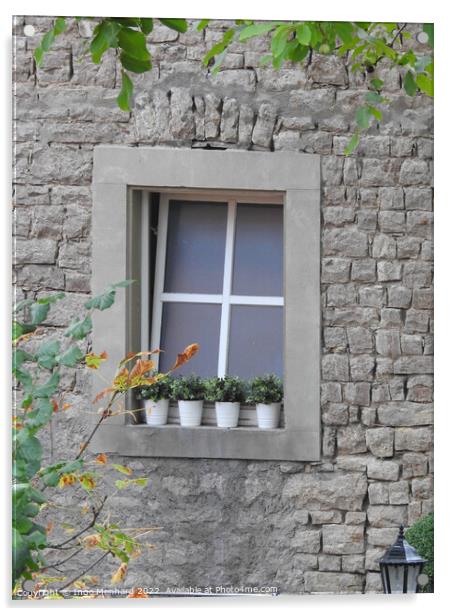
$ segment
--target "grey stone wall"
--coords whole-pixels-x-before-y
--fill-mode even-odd
[[[266,46],[258,40],[232,45],[220,74],[213,77],[200,61],[206,50],[221,37],[225,22],[213,22],[204,38],[192,28],[184,35],[159,27],[151,35],[154,60],[153,73],[136,78],[135,112],[124,114],[116,106],[120,75],[115,55],[109,52],[99,68],[81,55],[92,24],[74,22],[46,56],[42,68],[35,70],[31,52],[52,21],[48,18],[28,17],[14,20],[15,254],[18,298],[63,289],[68,295],[47,323],[56,333],[76,315],[90,290],[90,219],[93,146],[100,143],[164,144],[176,147],[217,147],[315,152],[322,155],[322,205],[323,227],[322,286],[323,332],[322,382],[323,458],[319,464],[171,459],[126,459],[137,472],[151,477],[148,490],[113,497],[114,512],[125,515],[129,526],[160,526],[151,538],[156,547],[136,560],[126,582],[163,588],[167,585],[277,585],[285,592],[380,592],[378,559],[393,540],[400,522],[409,525],[432,509],[433,296],[432,291],[432,102],[422,95],[410,99],[402,93],[398,74],[383,67],[379,70],[388,85],[391,105],[387,121],[364,137],[355,155],[347,158],[342,154],[352,132],[354,109],[366,89],[361,76],[350,74],[339,59],[314,56],[309,66],[284,66],[279,72],[257,66]],[[91,397],[91,384],[81,372],[68,370],[63,380],[71,410],[54,420],[51,456],[58,457],[77,447],[84,434],[83,415]],[[37,37],[25,37],[22,29],[27,22],[35,25]]]

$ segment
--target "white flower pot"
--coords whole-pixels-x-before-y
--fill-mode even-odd
[[[268,404],[258,403],[256,405],[258,427],[265,429],[279,428],[281,406],[281,402]]]
[[[203,400],[187,401],[179,400],[178,403],[180,418],[180,425],[182,426],[191,427],[200,426],[202,417],[203,405]]]
[[[167,423],[169,404],[169,399],[162,399],[157,401],[149,400],[145,400],[145,407],[146,423],[149,425],[156,426],[168,424]]]
[[[216,402],[215,404],[217,423],[217,427],[237,427],[238,423],[240,407],[240,402]]]

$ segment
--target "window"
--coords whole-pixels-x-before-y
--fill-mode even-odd
[[[146,244],[141,248],[149,255],[153,291],[152,313],[142,310],[143,349],[162,348],[165,352],[158,357],[159,369],[166,372],[182,348],[195,341],[201,345],[199,354],[179,370],[180,374],[196,373],[202,376],[223,376],[227,374],[248,378],[267,373],[275,373],[283,377],[283,211],[282,196],[227,193],[220,195],[199,192],[184,194],[160,193],[158,215],[151,210],[156,207],[156,199],[144,199],[143,224],[155,234],[156,228],[148,221],[157,218],[158,237],[155,257]]]
[[[145,425],[125,425],[123,416],[112,417],[99,429],[93,442],[93,449],[137,456],[200,457],[296,460],[318,460],[320,452],[320,209],[319,205],[320,177],[318,156],[286,152],[205,151],[142,147],[102,146],[95,148],[93,198],[93,292],[113,281],[132,276],[141,283],[129,288],[110,311],[94,315],[94,348],[108,350],[112,366],[128,352],[159,345],[166,350],[160,365],[163,370],[187,342],[199,341],[202,351],[184,370],[205,375],[237,374],[245,379],[268,371],[283,375],[285,391],[284,428],[267,432],[246,426],[232,429],[213,428],[208,425],[192,429],[171,425],[155,428]]]

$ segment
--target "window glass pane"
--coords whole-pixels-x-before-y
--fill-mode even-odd
[[[227,215],[227,204],[185,201],[170,201],[169,207],[166,264],[164,292],[192,293],[222,293]]]
[[[228,367],[228,374],[248,378],[269,373],[274,373],[282,377],[283,373],[283,307],[263,306],[243,306],[233,305],[231,309]]]
[[[201,346],[197,354],[186,364],[176,371],[177,374],[188,374],[195,373],[201,376],[213,376],[217,375],[221,305],[190,303],[178,303],[168,302],[163,305],[162,317],[161,340],[160,348],[165,352],[160,354],[159,370],[166,371],[173,365],[178,353],[182,352],[185,347],[192,343],[197,343]]]
[[[237,206],[232,293],[238,295],[283,296],[283,209],[281,205],[243,204]]]

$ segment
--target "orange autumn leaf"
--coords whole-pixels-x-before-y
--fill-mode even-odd
[[[100,542],[101,538],[100,534],[94,534],[84,537],[82,541],[85,547],[90,548],[96,547]]]
[[[93,403],[97,403],[100,400],[108,393],[110,393],[114,391],[114,388],[110,387],[109,387],[100,391],[96,396],[93,401]]]
[[[161,353],[161,350],[157,348],[150,351],[132,352],[128,353],[121,361],[119,364],[119,368],[120,367],[134,359],[134,358],[144,356],[150,356],[156,354]]]
[[[137,378],[142,377],[147,373],[151,371],[155,368],[155,362],[152,360],[145,360],[139,359],[135,365],[130,373],[130,382]]]
[[[133,588],[131,592],[126,596],[129,598],[140,598],[145,599],[149,598],[146,592],[141,588]]]
[[[85,362],[87,367],[91,369],[98,369],[101,363],[106,360],[108,356],[106,352],[105,351],[100,354],[90,353],[85,356]]]
[[[111,581],[112,584],[117,584],[123,580],[124,579],[127,572],[128,567],[127,563],[121,563],[121,564],[117,570],[112,576]]]
[[[75,474],[71,473],[65,473],[60,477],[59,482],[59,487],[62,488],[72,485],[76,482],[77,478]]]
[[[51,401],[53,408],[53,412],[57,412],[59,410],[59,406],[57,402],[58,401],[56,401],[52,399]]]
[[[95,459],[96,462],[100,464],[106,464],[107,462],[107,457],[105,453],[100,453]]]
[[[49,534],[52,530],[54,526],[54,524],[51,520],[47,525],[45,530],[46,534]]]
[[[178,354],[175,364],[171,367],[170,371],[172,371],[184,364],[192,358],[199,350],[199,346],[196,342],[187,346],[182,353]]]
[[[72,404],[66,403],[64,405],[63,403],[62,411],[67,410],[72,407]]]

